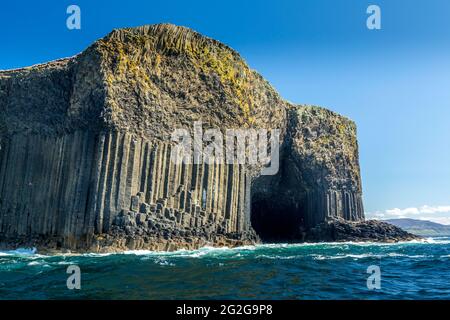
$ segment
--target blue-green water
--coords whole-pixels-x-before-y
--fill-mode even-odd
[[[8,251],[0,253],[0,299],[7,299],[450,299],[450,238],[437,238],[424,241],[393,244],[373,244],[343,243],[286,245],[281,244],[252,246],[230,249],[205,248],[193,251],[180,251],[169,253],[146,252],[142,251],[102,255],[96,254],[45,256],[29,250]],[[69,265],[78,265],[81,270],[81,290],[67,290],[66,280],[70,275],[65,272]],[[367,267],[377,264],[381,269],[381,290],[371,290],[367,289]]]

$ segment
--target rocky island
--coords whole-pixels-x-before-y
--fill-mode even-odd
[[[32,246],[42,250],[65,250],[98,252],[140,249],[160,250],[191,249],[203,246],[235,246],[260,242],[339,241],[388,241],[409,240],[417,237],[387,223],[365,221],[355,124],[348,119],[324,108],[293,104],[283,100],[270,84],[248,66],[237,52],[225,45],[189,29],[167,24],[115,30],[76,56],[30,67],[0,72],[0,248]],[[225,163],[173,163],[170,158],[174,145],[171,136],[175,128],[184,128],[191,132],[195,121],[201,121],[204,128],[280,129],[279,167],[275,175],[261,175],[261,165]]]

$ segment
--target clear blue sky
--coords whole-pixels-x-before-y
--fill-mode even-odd
[[[407,0],[371,1],[359,0],[221,1],[83,1],[68,1],[28,1],[5,2],[0,5],[0,69],[24,66],[76,54],[114,28],[169,22],[190,27],[202,33],[226,43],[240,52],[252,68],[258,70],[287,99],[293,102],[321,105],[341,113],[356,121],[358,128],[365,203],[367,213],[395,208],[446,205],[450,203],[450,0]],[[366,9],[370,3],[380,5],[382,12],[382,30],[371,31],[366,28]],[[66,9],[72,3],[81,7],[82,29],[70,31],[66,27]]]

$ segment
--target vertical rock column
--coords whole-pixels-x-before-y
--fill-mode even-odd
[[[242,165],[210,164],[174,164],[170,159],[171,145],[166,143],[148,141],[120,132],[92,133],[85,130],[58,137],[44,137],[37,135],[15,135],[3,141],[0,157],[0,232],[5,235],[50,235],[62,237],[69,246],[76,246],[78,238],[108,232],[116,216],[122,211],[130,211],[132,198],[139,195],[139,201],[160,206],[161,215],[177,216],[176,222],[185,227],[200,227],[206,224],[222,225],[226,232],[241,232],[249,228],[248,219],[249,212],[245,190],[249,187]]]
[[[350,221],[359,221],[364,220],[362,196],[357,192],[338,190],[330,190],[328,191],[318,191],[308,192],[306,196],[306,217],[305,221],[308,227],[312,227],[324,221],[328,218],[341,218]]]
[[[91,170],[94,163],[96,138],[92,133],[79,131],[72,134],[59,137],[44,137],[37,135],[14,135],[10,138],[5,140],[0,155],[1,160],[0,173],[0,232],[7,235],[31,235],[36,234],[76,236],[84,233],[86,207],[90,192]]]
[[[200,226],[208,223],[223,224],[227,232],[240,232],[249,228],[246,217],[249,213],[245,205],[246,201],[246,196],[245,192],[248,182],[245,175],[245,168],[240,165],[230,165],[213,163],[189,164],[181,164],[177,165],[170,160],[171,144],[158,142],[153,143],[139,139],[131,139],[125,135],[119,141],[123,141],[119,148],[119,152],[114,161],[103,161],[109,168],[102,168],[108,175],[97,174],[100,176],[98,194],[105,194],[105,202],[99,206],[96,214],[97,220],[102,222],[102,229],[96,232],[107,231],[111,224],[111,218],[121,211],[129,209],[131,196],[141,193],[141,201],[151,204],[160,204],[174,214],[180,215],[179,220],[190,226]],[[109,145],[103,152],[107,155],[117,149]],[[108,201],[111,197],[111,193],[115,194],[119,201]],[[104,141],[114,138],[116,134],[108,134]],[[109,188],[102,187],[106,182]],[[128,160],[128,165],[123,164]]]

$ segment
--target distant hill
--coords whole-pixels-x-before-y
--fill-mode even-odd
[[[424,220],[408,219],[390,219],[385,221],[403,229],[411,233],[421,236],[450,236],[450,225],[444,225],[437,223],[429,221]]]

